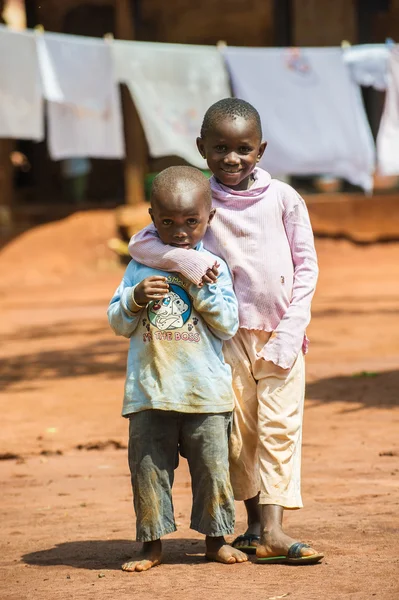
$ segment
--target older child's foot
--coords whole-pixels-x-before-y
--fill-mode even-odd
[[[224,537],[210,537],[206,536],[206,559],[226,564],[230,564],[246,562],[248,559],[247,555],[226,543]]]
[[[157,540],[143,543],[142,550],[137,559],[127,562],[122,565],[122,570],[130,572],[139,572],[146,571],[160,564],[162,560],[162,547],[161,540]]]
[[[233,547],[247,553],[254,554],[260,542],[260,531],[261,527],[259,522],[250,524],[245,532],[237,537],[232,543]]]
[[[259,558],[263,558],[281,556],[287,556],[289,550],[297,541],[287,535],[281,530],[273,530],[271,531],[264,531],[259,544],[256,550],[256,556]],[[313,548],[307,546],[301,548],[299,557],[308,557],[318,554]]]
[[[248,526],[246,532],[238,537],[233,543],[233,547],[248,553],[254,554],[259,543],[261,531],[259,500],[259,494],[252,498],[245,500],[245,505],[247,513],[247,520]]]

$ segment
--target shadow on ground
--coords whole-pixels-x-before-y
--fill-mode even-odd
[[[127,345],[126,341],[100,339],[95,342],[68,349],[45,351],[19,355],[6,358],[0,361],[0,374],[3,390],[10,389],[14,385],[28,382],[32,390],[41,381],[101,374],[110,378],[123,377],[126,371]]]
[[[49,566],[62,565],[91,570],[109,569],[119,570],[123,562],[136,556],[141,544],[127,540],[91,540],[87,541],[65,542],[51,548],[23,555],[21,559],[25,564],[40,566]],[[205,548],[203,540],[183,539],[163,540],[164,564],[200,564],[204,562],[204,554]]]
[[[33,326],[21,328],[14,332],[2,335],[2,342],[25,341],[52,340],[56,338],[61,338],[65,339],[70,337],[72,338],[77,335],[82,336],[89,336],[101,334],[108,334],[109,337],[114,336],[104,317],[104,321],[92,320],[85,319],[84,321],[71,323],[63,321],[48,325]]]
[[[67,340],[77,335],[85,337],[87,342],[79,346],[74,343],[73,347],[34,352],[7,357],[0,362],[0,377],[4,390],[11,391],[14,386],[28,383],[31,390],[42,381],[94,375],[100,374],[109,378],[119,378],[125,375],[128,341],[120,337],[116,338],[106,325],[98,321],[94,320],[78,324],[63,322],[51,327],[31,327],[5,338],[4,342],[16,339],[39,340],[55,337],[61,337]],[[328,377],[308,384],[306,390],[306,398],[318,404],[329,402],[345,402],[352,405],[351,411],[369,407],[382,408],[391,408],[399,405],[399,370],[393,371],[354,373],[353,375]]]
[[[328,402],[345,402],[354,406],[349,410],[357,410],[367,408],[391,408],[399,405],[399,370],[394,371],[378,372],[368,372],[358,373],[348,376],[336,376],[323,379],[307,384],[306,391],[306,396],[307,400],[314,400],[316,404],[324,404]]]

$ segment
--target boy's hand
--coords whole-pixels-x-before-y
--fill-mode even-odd
[[[211,284],[216,283],[219,272],[218,267],[221,265],[218,263],[216,261],[213,267],[208,269],[202,279],[198,286],[199,287],[203,287],[204,283]]]
[[[150,276],[142,281],[135,287],[134,294],[134,299],[137,304],[144,306],[151,301],[162,298],[169,292],[169,286],[167,282],[167,278],[162,276]]]

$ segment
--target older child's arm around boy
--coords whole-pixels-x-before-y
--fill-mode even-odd
[[[154,301],[167,294],[169,288],[168,277],[161,275],[153,275],[140,280],[140,271],[144,271],[143,266],[132,260],[127,267],[122,281],[111,300],[108,311],[110,325],[116,334],[128,338],[133,335],[143,315],[143,310],[149,302]],[[238,328],[238,322],[237,301],[233,289],[232,281],[226,264],[219,260],[218,265],[218,277],[217,282],[200,288],[185,280],[186,289],[192,299],[193,307],[202,317],[213,334],[221,340],[227,340],[234,336]],[[210,261],[216,259],[210,252],[203,251]]]

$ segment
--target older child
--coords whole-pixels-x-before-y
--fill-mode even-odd
[[[204,255],[212,262],[218,261],[220,272],[217,282],[200,288],[184,279],[179,273],[171,274],[131,261],[108,309],[109,322],[116,334],[130,338],[123,410],[123,416],[129,417],[129,461],[137,522],[137,540],[143,542],[142,554],[136,559],[122,565],[125,571],[145,571],[161,562],[161,537],[176,530],[173,513],[171,490],[179,452],[188,459],[192,481],[193,503],[190,527],[206,535],[206,558],[228,564],[247,561],[246,555],[225,543],[224,536],[234,531],[234,499],[229,477],[228,444],[234,401],[230,368],[223,360],[222,343],[236,333],[238,326],[237,303],[227,265],[203,248],[201,241],[216,211],[212,208],[209,182],[200,171],[191,167],[172,167],[159,174],[153,184],[150,214],[162,243]]]
[[[234,287],[239,303],[240,328],[235,337],[224,345],[225,358],[232,367],[236,402],[230,457],[230,472],[236,499],[245,500],[248,516],[248,530],[232,544],[249,552],[257,552],[258,562],[275,563],[306,564],[318,562],[324,556],[306,544],[298,542],[285,533],[282,526],[284,509],[302,508],[300,485],[301,445],[305,377],[303,353],[307,350],[306,328],[310,320],[310,308],[318,273],[312,230],[304,201],[290,185],[271,178],[269,174],[256,166],[265,151],[259,114],[253,106],[243,100],[228,98],[215,103],[206,112],[197,146],[214,175],[211,180],[213,204],[217,211],[211,227],[204,240],[205,246],[225,259],[233,273]],[[134,258],[149,265],[157,264],[168,270],[177,270],[191,281],[199,285],[215,281],[218,267],[203,254],[162,246],[153,228],[149,227],[131,240],[130,251]]]

